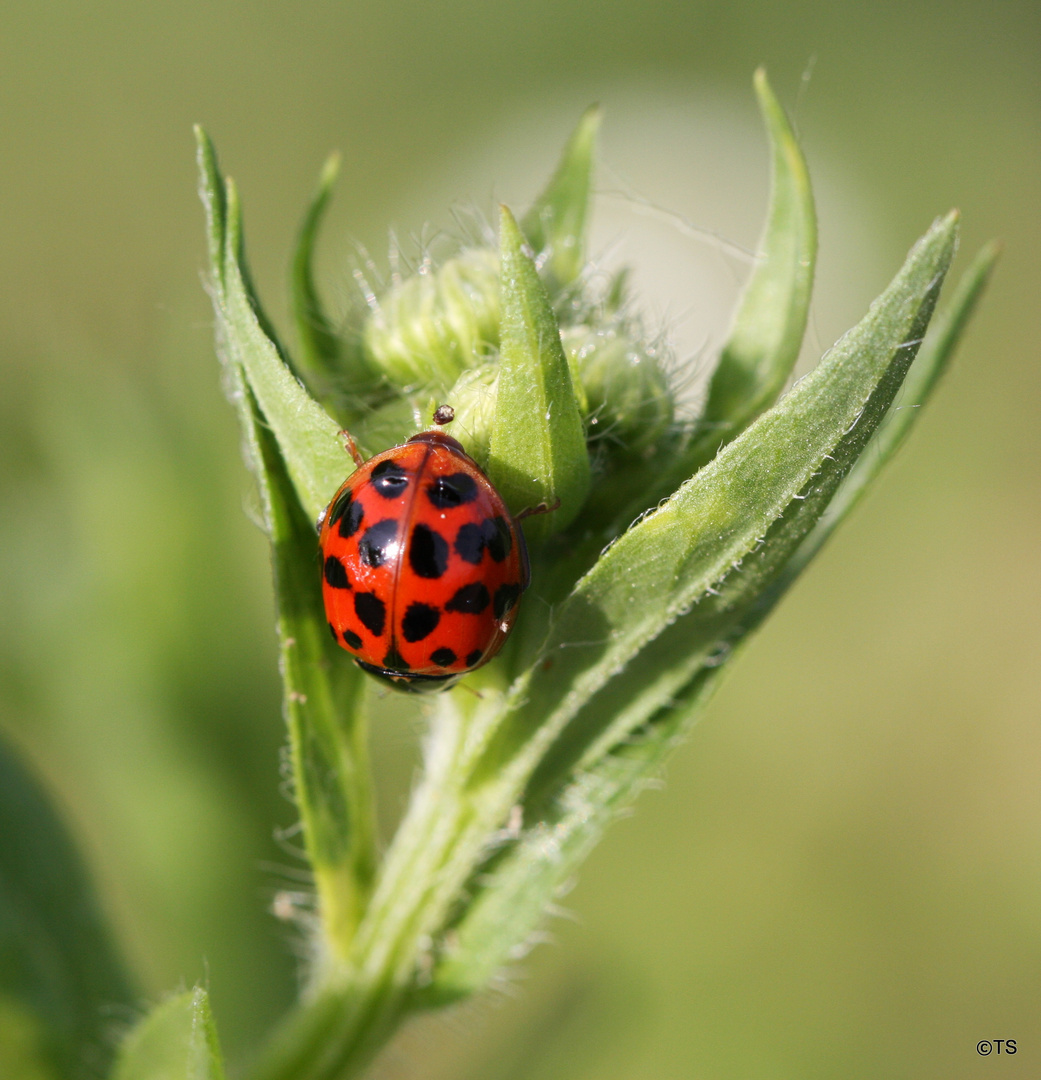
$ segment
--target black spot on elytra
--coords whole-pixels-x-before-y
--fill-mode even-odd
[[[331,588],[349,590],[351,586],[346,569],[337,557],[330,555],[325,559],[324,568],[324,579]]]
[[[426,488],[427,498],[436,509],[450,509],[473,501],[477,496],[478,490],[476,482],[469,474],[461,472],[435,478]]]
[[[407,608],[402,621],[402,632],[405,640],[411,643],[421,641],[435,629],[440,619],[440,611],[435,607],[414,601]]]
[[[374,490],[385,499],[394,499],[400,496],[406,489],[409,483],[409,475],[403,467],[393,460],[385,460],[377,465],[371,472],[370,481]]]
[[[328,523],[330,528],[338,522],[351,502],[352,496],[350,489],[345,489],[338,494],[328,510]]]
[[[418,524],[413,528],[409,552],[409,561],[412,569],[418,576],[428,579],[437,579],[443,575],[447,567],[449,552],[448,544],[440,534],[424,525]]]
[[[483,583],[479,582],[464,586],[457,590],[445,606],[446,611],[468,614],[480,614],[488,605],[491,599],[487,589]]]
[[[521,593],[522,589],[519,584],[505,584],[497,588],[494,599],[494,613],[496,618],[500,619],[512,609]]]
[[[392,646],[383,659],[383,667],[391,671],[400,672],[407,672],[411,670],[410,666],[401,656],[396,647]]]
[[[508,523],[500,516],[483,520],[480,524],[467,523],[460,527],[454,545],[456,552],[466,561],[474,565],[479,565],[485,549],[494,561],[501,562],[506,558],[512,547],[512,539]]]
[[[374,524],[367,529],[359,542],[359,553],[363,561],[370,567],[378,567],[388,560],[390,556],[390,547],[396,539],[398,530],[398,522],[394,519],[385,519]]]
[[[352,492],[349,490],[344,492],[339,496],[334,504],[330,516],[329,525],[330,529],[339,521],[339,534],[344,538],[349,538],[357,532],[364,516],[364,508],[362,504],[354,501]]]
[[[383,601],[373,593],[365,592],[363,593],[355,593],[354,600],[355,611],[362,623],[369,632],[378,638],[384,633],[386,609]]]
[[[497,562],[503,562],[512,549],[512,535],[509,525],[501,515],[494,518],[486,519],[482,524],[486,546],[492,559]]]
[[[455,662],[457,658],[453,650],[446,647],[440,647],[432,653],[430,658],[433,663],[439,666],[444,667],[449,666]]]
[[[466,523],[460,527],[454,543],[455,550],[463,560],[474,565],[478,565],[482,559],[485,543],[484,533],[481,526],[470,523]]]
[[[353,649],[359,649],[362,644],[362,640],[359,635],[349,629],[345,629],[342,636],[346,644]]]
[[[482,650],[478,649],[471,652],[465,659],[465,663],[468,668],[474,667],[480,660],[482,656]]]

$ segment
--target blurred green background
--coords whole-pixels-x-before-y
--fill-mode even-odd
[[[291,807],[279,786],[280,717],[267,556],[213,354],[190,126],[203,121],[244,193],[248,247],[262,296],[285,327],[284,279],[293,233],[326,152],[338,147],[345,163],[320,255],[330,297],[346,299],[353,240],[382,258],[391,223],[402,237],[451,226],[454,202],[527,204],[584,106],[598,99],[606,111],[594,248],[609,259],[640,259],[648,313],[701,373],[718,343],[743,272],[698,230],[753,247],[764,208],[768,161],[749,80],[760,62],[798,123],[821,206],[821,258],[809,353],[817,354],[858,318],[935,215],[957,204],[964,213],[963,254],[1000,235],[1008,249],[956,363],[898,461],[740,659],[659,792],[647,794],[595,853],[550,931],[504,987],[475,1004],[411,1027],[380,1063],[382,1078],[651,1078],[958,1077],[1041,1075],[1041,569],[1040,561],[1041,8],[1030,0],[890,4],[583,0],[151,3],[7,0],[0,43],[0,128],[3,142],[0,290],[0,725],[49,784],[86,855],[145,1003],[205,979],[231,1062],[241,1061],[296,993],[295,937],[268,912],[275,893],[299,877]],[[416,724],[382,724],[374,735],[387,818],[399,811],[414,763]],[[974,1046],[979,1039],[1017,1038],[1018,1056],[980,1062]],[[637,195],[698,227],[652,214]]]

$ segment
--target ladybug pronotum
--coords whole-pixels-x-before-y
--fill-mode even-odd
[[[339,488],[319,522],[325,611],[333,638],[353,656],[360,667],[407,691],[442,690],[495,656],[507,638],[516,617],[520,595],[529,583],[528,561],[522,530],[485,474],[457,440],[440,431],[430,429],[362,463],[353,449],[358,467]],[[452,418],[445,407],[434,416],[437,424]]]

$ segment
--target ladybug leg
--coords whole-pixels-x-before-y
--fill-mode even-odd
[[[345,428],[338,433],[344,441],[345,450],[351,455],[356,467],[361,467],[365,460],[361,454],[353,437]]]
[[[520,521],[528,517],[549,513],[559,509],[561,502],[559,495],[551,506],[544,502],[532,507],[525,508],[516,515],[515,520]]]
[[[521,568],[521,590],[526,589],[530,584],[531,576],[529,559],[523,534],[518,528],[517,535],[520,542]],[[514,520],[518,523],[525,518],[555,511],[561,506],[561,500],[558,496],[552,505],[543,502],[533,507],[526,508],[518,513]]]
[[[516,534],[519,549],[521,568],[521,574],[520,587],[522,591],[529,587],[531,580],[530,562],[523,533],[518,527]],[[555,511],[562,504],[559,496],[552,505],[541,503],[533,507],[526,508],[518,513],[514,518],[516,524],[525,518]]]

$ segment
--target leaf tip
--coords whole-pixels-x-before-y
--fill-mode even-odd
[[[342,157],[339,151],[334,151],[329,154],[324,163],[320,175],[319,184],[320,188],[323,192],[328,191],[335,183],[338,178],[342,162]]]
[[[212,139],[201,123],[194,123],[192,129],[197,151],[197,158],[201,165],[216,167],[216,149]]]
[[[795,137],[788,116],[768,81],[765,67],[760,66],[756,71],[753,80],[754,89],[761,113],[765,120],[773,142],[789,143],[794,147]],[[806,174],[805,165],[799,160],[799,173]],[[804,181],[808,185],[808,176]]]
[[[600,103],[595,102],[586,108],[580,119],[576,134],[577,138],[583,138],[590,140],[597,135],[603,119],[603,109]]]
[[[753,77],[753,88],[761,109],[765,111],[780,109],[780,105],[770,84],[765,66],[761,65],[755,71]]]
[[[503,252],[521,251],[528,242],[521,231],[516,219],[509,207],[504,204],[500,204],[500,247]]]

